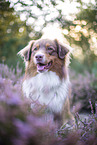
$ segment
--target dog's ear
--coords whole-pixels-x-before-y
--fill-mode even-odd
[[[55,41],[57,48],[58,55],[60,59],[64,59],[66,54],[70,51],[69,50],[64,44],[64,47],[61,43],[60,44],[56,38]]]
[[[28,45],[17,53],[19,55],[24,58],[25,61],[29,61],[31,56],[31,49],[35,41],[33,40],[31,40]]]

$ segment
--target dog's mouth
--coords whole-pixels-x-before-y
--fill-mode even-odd
[[[37,71],[42,72],[46,70],[49,70],[52,64],[52,61],[48,62],[50,63],[45,64],[41,63],[37,63]]]

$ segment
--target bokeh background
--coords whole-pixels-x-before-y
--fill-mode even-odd
[[[25,46],[26,46],[29,41],[33,39],[37,39],[41,37],[43,35],[49,36],[50,38],[55,37],[72,46],[74,49],[71,66],[77,73],[81,72],[82,73],[87,70],[87,71],[95,73],[97,76],[97,20],[97,0],[85,0],[87,1],[81,0],[55,0],[57,1],[51,0],[26,0],[28,1],[22,0],[1,0],[0,3],[0,60],[1,64],[2,62],[6,64],[11,67],[11,66],[16,67],[16,65],[19,60],[17,56],[17,52]],[[24,65],[20,64],[21,68]]]
[[[97,0],[0,0],[0,145],[66,145],[96,145],[97,143]],[[29,41],[33,39],[35,40],[42,37],[47,39],[47,37],[52,39],[57,38],[60,42],[65,43],[69,45],[74,48],[73,53],[71,56],[71,62],[69,71],[72,87],[71,106],[73,113],[75,117],[75,131],[65,126],[58,130],[53,120],[49,118],[48,114],[45,114],[47,106],[42,106],[36,103],[36,107],[32,110],[30,107],[31,103],[29,99],[24,96],[21,91],[21,87],[24,74],[24,64],[22,59],[18,55],[17,57],[17,52],[27,45]],[[82,114],[85,116],[81,118]]]

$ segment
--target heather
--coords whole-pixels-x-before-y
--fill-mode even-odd
[[[87,72],[83,75],[79,74],[77,75],[73,71],[71,76],[71,73],[70,75],[72,83],[72,96],[72,106],[76,108],[76,110],[74,114],[75,118],[75,129],[73,129],[69,127],[63,126],[59,129],[57,128],[57,124],[53,123],[52,116],[46,113],[46,106],[42,106],[38,104],[37,103],[35,109],[31,109],[31,104],[30,100],[23,96],[21,89],[21,83],[23,78],[22,71],[17,64],[17,69],[15,70],[11,68],[11,70],[7,65],[1,64],[0,65],[0,119],[0,145],[55,145],[87,145],[85,144],[92,145],[96,145],[97,143],[97,106],[96,102],[97,98],[97,80],[95,76],[95,75],[87,73]],[[84,117],[81,117],[83,113]]]
[[[77,107],[77,103],[79,105],[79,109],[83,110],[88,111],[90,112],[91,110],[89,100],[91,101],[94,111],[95,109],[95,104],[97,100],[97,78],[95,74],[94,73],[90,73],[87,71],[83,73],[85,74],[74,74],[76,73],[72,71],[71,77],[72,91],[72,102],[74,106],[74,103]]]

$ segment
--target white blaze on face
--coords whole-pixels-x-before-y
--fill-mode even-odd
[[[45,54],[43,50],[40,50],[36,52],[34,56],[34,63],[37,64],[37,61],[36,56],[43,56],[43,58],[41,62],[41,63],[45,63],[46,57],[45,59]]]
[[[47,69],[49,66],[49,64],[46,64],[46,59],[45,54],[43,50],[40,50],[36,52],[34,56],[34,62],[37,66],[37,72],[43,72],[47,71]]]

